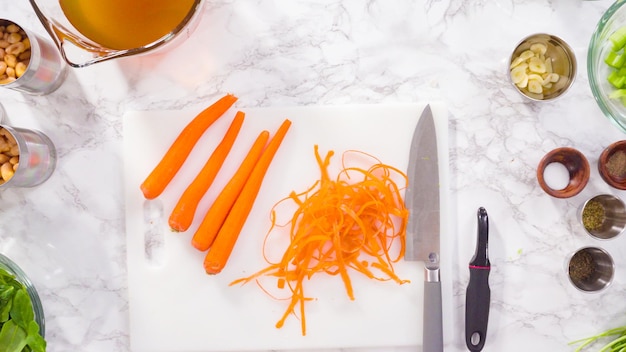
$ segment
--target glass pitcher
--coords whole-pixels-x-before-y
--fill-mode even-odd
[[[189,37],[193,28],[197,23],[197,19],[202,11],[204,0],[29,0],[39,19],[58,47],[65,61],[72,67],[84,67],[111,59],[144,53],[160,47],[176,39]]]

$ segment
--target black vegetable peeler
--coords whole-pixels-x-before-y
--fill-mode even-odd
[[[490,263],[488,255],[488,216],[486,211],[482,206],[477,211],[478,229],[478,238],[475,253],[469,264],[470,277],[466,295],[465,320],[465,330],[466,344],[470,351],[475,352],[481,351],[484,346],[486,337],[488,322],[490,303],[490,291],[488,279],[490,271]]]

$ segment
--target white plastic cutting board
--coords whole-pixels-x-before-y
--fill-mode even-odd
[[[352,275],[356,300],[347,299],[340,277],[319,277],[308,283],[308,295],[317,298],[306,305],[307,335],[300,334],[300,321],[292,315],[281,330],[274,327],[287,306],[287,301],[272,299],[255,284],[228,286],[232,280],[251,274],[265,266],[261,250],[264,237],[270,224],[269,209],[292,190],[303,191],[320,177],[314,155],[314,145],[318,145],[322,154],[334,149],[333,170],[338,170],[342,152],[351,149],[370,153],[386,163],[406,171],[411,136],[425,104],[268,108],[242,108],[239,102],[206,132],[179,173],[161,196],[154,201],[145,201],[138,187],[180,131],[200,110],[128,112],[124,117],[124,139],[127,251],[131,348],[133,352],[237,351],[246,350],[303,349],[422,345],[423,263],[401,261],[395,266],[399,276],[412,281],[401,286],[393,282],[379,282]],[[190,239],[210,204],[237,167],[259,132],[266,128],[272,135],[286,117],[293,123],[268,172],[256,202],[226,268],[218,275],[206,276],[202,264],[204,255],[190,245]],[[195,176],[223,135],[237,110],[245,112],[246,118],[238,139],[213,185],[202,201],[192,227],[186,233],[172,233],[167,226],[167,219],[180,194]],[[447,112],[441,104],[431,104],[435,117],[439,146],[442,193],[442,249],[447,238],[448,146]],[[446,265],[446,251],[442,255],[442,264]]]

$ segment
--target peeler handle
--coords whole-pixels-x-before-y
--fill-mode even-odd
[[[466,344],[470,351],[475,352],[481,351],[485,343],[487,331],[490,303],[490,290],[488,282],[488,278],[490,272],[489,268],[476,268],[470,267],[470,279],[466,294],[465,327]]]
[[[484,346],[486,338],[490,305],[490,289],[488,280],[490,272],[490,263],[488,255],[488,218],[486,210],[481,207],[478,211],[478,239],[475,253],[469,265],[470,278],[466,293],[465,328],[466,345],[470,351],[475,352],[481,351]]]

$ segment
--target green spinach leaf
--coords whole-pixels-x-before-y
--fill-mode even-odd
[[[11,274],[0,267],[0,352],[45,352],[46,348],[46,342],[39,332],[39,326],[35,319],[33,307],[31,299],[25,286],[20,282]]]
[[[32,352],[45,352],[46,348],[46,342],[44,338],[38,333],[40,328],[36,321],[32,320],[29,324],[27,329],[28,333],[26,339],[27,344],[30,348]]]
[[[0,330],[0,350],[4,352],[21,352],[26,345],[26,333],[24,329],[20,327],[11,320],[10,320],[3,324]]]
[[[10,311],[10,315],[14,322],[19,326],[26,330],[30,322],[34,320],[34,314],[32,304],[29,296],[25,288],[24,288],[17,291],[13,298],[13,303],[12,307]]]

